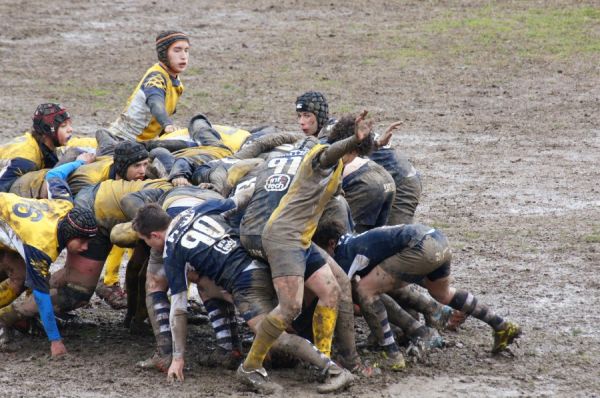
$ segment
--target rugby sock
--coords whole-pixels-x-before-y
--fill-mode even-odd
[[[345,364],[354,364],[360,362],[360,358],[356,348],[354,311],[354,307],[351,299],[342,295],[338,307],[338,316],[335,330],[336,346]]]
[[[421,337],[427,334],[427,327],[419,322],[407,312],[396,302],[392,298],[385,294],[381,294],[380,298],[385,307],[388,316],[388,320],[402,329],[405,334],[410,337]]]
[[[0,283],[0,308],[6,306],[14,301],[17,297],[17,295],[10,285],[10,280],[6,279]]]
[[[422,293],[411,285],[398,289],[391,293],[388,294],[395,299],[402,307],[415,309],[419,312],[426,314],[431,314],[443,307],[444,306],[430,297]]]
[[[504,326],[504,320],[485,305],[478,302],[477,298],[470,293],[464,290],[456,290],[456,292],[448,305],[453,308],[479,319],[491,326],[496,331],[502,330]]]
[[[373,303],[367,304],[361,301],[361,309],[368,325],[377,338],[380,346],[384,348],[388,352],[397,352],[399,349],[395,341],[393,332],[389,324],[388,317],[384,304],[378,297]]]
[[[251,348],[243,364],[243,369],[249,371],[261,368],[265,357],[271,347],[280,335],[285,331],[286,327],[285,322],[271,314],[268,314],[259,325]]]
[[[233,349],[232,334],[230,325],[232,321],[236,322],[230,318],[230,314],[227,308],[227,303],[218,299],[210,299],[204,302],[205,307],[208,313],[209,319],[215,333],[217,346],[227,351],[231,351]]]
[[[113,246],[105,262],[105,273],[103,281],[106,286],[112,286],[119,282],[119,271],[122,259],[126,249],[114,245]]]
[[[313,336],[315,345],[322,353],[330,358],[331,354],[333,336],[337,319],[337,308],[333,308],[320,305],[317,305],[313,314],[312,322],[313,326]]]
[[[307,363],[317,366],[321,369],[325,369],[332,365],[333,361],[322,353],[322,352],[309,341],[297,335],[287,333],[283,333],[273,346],[273,350],[276,348],[286,353],[296,357]]]
[[[158,351],[161,357],[162,356],[172,355],[172,343],[171,330],[169,321],[170,305],[166,292],[159,291],[151,293],[146,296],[146,304],[150,321],[153,329],[157,344]]]

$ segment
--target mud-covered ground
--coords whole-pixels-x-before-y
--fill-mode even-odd
[[[326,93],[334,116],[367,108],[379,127],[398,119],[405,123],[394,142],[405,150],[423,175],[424,193],[416,218],[443,229],[453,243],[456,286],[467,287],[501,314],[522,324],[524,335],[512,350],[514,356],[491,357],[491,330],[471,318],[458,333],[443,333],[451,347],[432,354],[426,364],[411,364],[407,371],[359,381],[344,394],[348,396],[600,396],[600,279],[597,272],[600,265],[600,134],[599,99],[600,3],[593,1],[352,1],[161,1],[1,1],[0,135],[2,142],[28,129],[36,104],[52,100],[68,106],[78,133],[88,135],[115,118],[141,75],[155,60],[154,37],[159,30],[179,27],[192,37],[191,65],[182,77],[186,90],[174,119],[183,126],[194,113],[203,112],[216,122],[248,128],[262,124],[295,129],[294,98],[310,88]],[[189,370],[183,385],[168,385],[162,374],[136,371],[134,363],[152,353],[152,337],[130,336],[121,325],[123,315],[96,299],[78,314],[92,325],[67,328],[64,333],[70,354],[65,360],[51,361],[44,337],[26,337],[21,352],[0,355],[0,396],[205,396],[252,396],[234,380],[232,371],[200,367],[193,358],[212,343],[211,331],[205,326],[194,327],[190,340]],[[310,371],[299,369],[270,372],[290,396],[316,395]]]

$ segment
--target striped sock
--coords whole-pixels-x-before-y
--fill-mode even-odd
[[[455,294],[448,305],[453,308],[479,319],[491,326],[495,331],[502,330],[504,324],[504,320],[485,305],[478,302],[477,298],[470,293],[464,290],[457,290]]]

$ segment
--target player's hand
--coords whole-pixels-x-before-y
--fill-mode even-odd
[[[183,382],[184,380],[183,370],[184,366],[184,358],[173,358],[173,359],[167,373],[167,380],[171,383],[175,381]]]
[[[167,133],[171,133],[175,131],[176,131],[177,128],[173,125],[167,125],[166,127],[165,125],[164,132]]]
[[[378,139],[377,143],[377,147],[380,148],[387,146],[390,143],[393,131],[397,129],[404,122],[400,121],[399,121],[392,123],[386,130],[384,134]]]
[[[185,186],[188,186],[192,184],[184,177],[178,177],[174,179],[170,182],[176,187]]]
[[[52,341],[51,344],[51,356],[54,357],[58,357],[67,354],[67,351],[62,340],[58,340],[56,341]]]
[[[94,153],[84,152],[77,156],[76,160],[80,160],[85,162],[87,164],[94,162],[96,160],[96,156]]]
[[[355,120],[355,135],[359,142],[363,140],[371,133],[373,124],[373,120],[365,120],[368,113],[368,110],[363,110]]]

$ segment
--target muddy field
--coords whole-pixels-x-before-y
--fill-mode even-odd
[[[115,118],[144,71],[155,61],[154,38],[159,29],[181,28],[192,37],[191,65],[182,77],[186,90],[174,119],[182,126],[198,111],[207,114],[212,121],[248,128],[265,123],[295,130],[294,99],[311,88],[326,93],[334,116],[367,108],[380,128],[397,119],[405,122],[394,142],[405,150],[424,177],[424,195],[416,216],[418,221],[440,227],[453,243],[455,285],[468,288],[500,313],[521,324],[525,333],[511,356],[491,357],[491,329],[471,318],[458,333],[443,333],[450,347],[432,354],[426,364],[411,364],[407,371],[359,381],[342,395],[357,397],[436,396],[600,396],[600,278],[597,271],[600,264],[600,158],[600,3],[596,1],[326,1],[123,1],[0,1],[2,73],[0,77],[0,142],[28,130],[36,104],[53,100],[69,107],[77,132],[86,136]],[[89,324],[65,329],[68,358],[51,361],[45,337],[25,337],[21,352],[0,355],[0,396],[133,397],[174,396],[253,396],[233,379],[233,372],[201,367],[193,359],[211,345],[211,331],[204,325],[192,329],[186,382],[169,386],[162,374],[138,372],[133,364],[152,353],[152,337],[130,336],[121,325],[123,314],[94,298],[90,306],[78,312]],[[316,395],[309,370],[271,371],[290,397]]]

